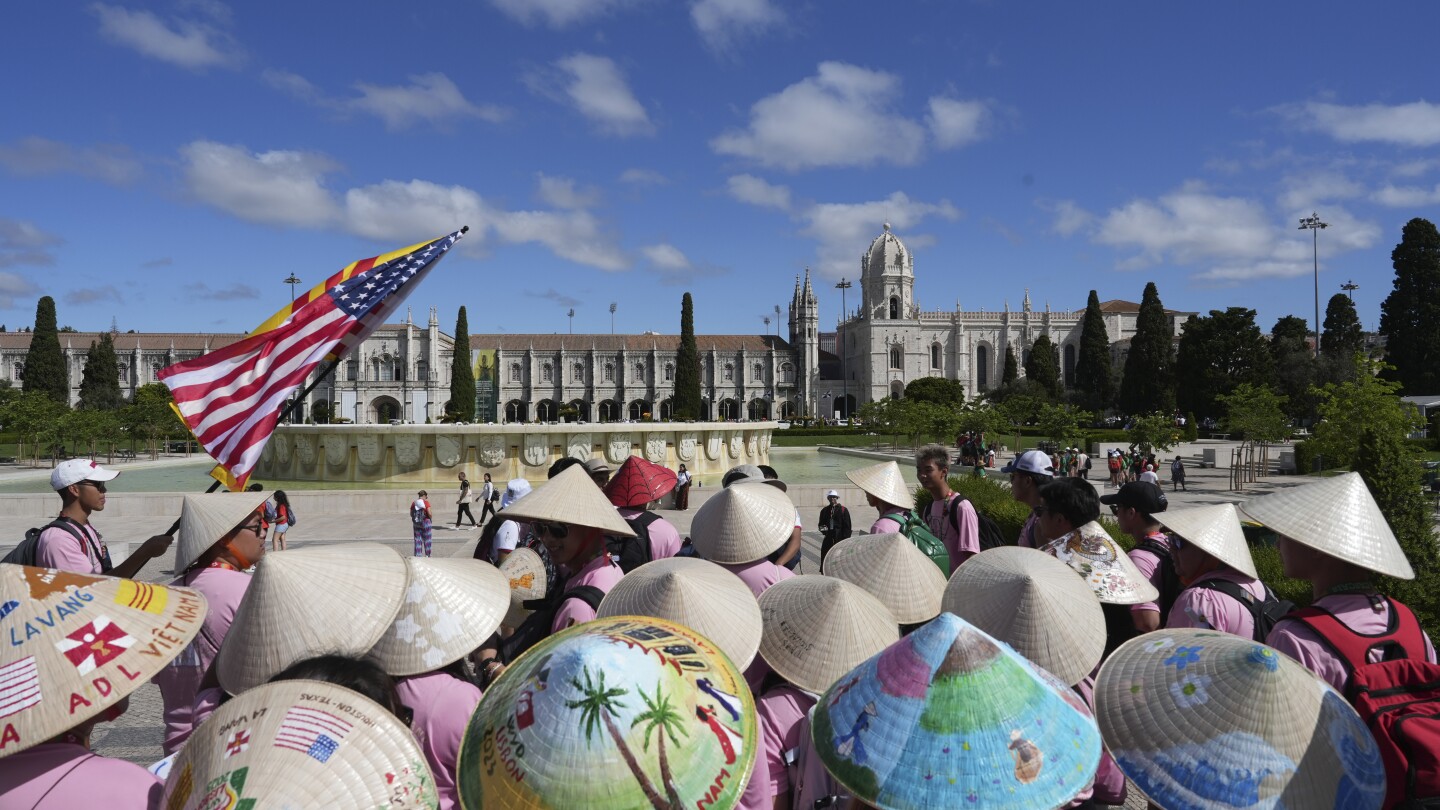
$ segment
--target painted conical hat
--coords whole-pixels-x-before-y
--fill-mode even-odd
[[[711,642],[689,628],[660,619],[630,616],[599,619],[569,628],[538,643],[509,666],[486,693],[464,732],[455,776],[464,807],[626,810],[644,807],[735,808],[749,778],[760,742],[753,698],[739,670]]]
[[[900,624],[916,624],[933,618],[941,612],[941,598],[946,586],[945,577],[936,564],[902,534],[885,533],[852,537],[837,544],[829,551],[824,560],[824,574],[856,584],[876,597],[885,605]]]
[[[674,489],[678,481],[676,472],[637,456],[628,456],[604,487],[604,494],[615,507],[638,507],[660,499]]]
[[[780,581],[767,589],[759,599],[764,630],[760,648],[761,657],[778,674],[797,687],[816,693],[824,691],[839,677],[857,664],[899,638],[898,623],[885,605],[859,586],[829,576],[803,575]]]
[[[915,503],[911,487],[906,482],[896,461],[887,461],[848,471],[844,474],[850,481],[867,493],[886,503],[908,509],[915,509]]]
[[[1252,578],[1259,577],[1239,520],[1238,512],[1233,504],[1225,503],[1168,511],[1154,515],[1154,519],[1174,533],[1234,569]]]
[[[546,568],[543,560],[537,552],[529,548],[519,547],[510,552],[499,566],[500,573],[505,576],[510,592],[510,605],[502,621],[503,626],[516,628],[533,612],[522,605],[525,601],[543,598],[547,594],[549,585]]]
[[[606,594],[597,611],[599,618],[623,615],[646,616],[669,620],[693,629],[711,640],[741,669],[749,667],[758,649],[762,634],[760,609],[753,593],[737,576],[716,564],[700,559],[674,557],[649,562],[628,573]]]
[[[1246,638],[1206,630],[1166,629],[1132,639],[1112,653],[1100,670],[1094,693],[1096,715],[1108,750],[1122,770],[1156,803],[1165,807],[1317,807],[1362,810],[1381,807],[1385,792],[1385,769],[1376,745],[1366,725],[1340,694],[1290,657]]]
[[[946,613],[865,661],[840,678],[815,704],[810,737],[826,769],[858,798],[881,809],[981,807],[1045,810],[1063,806],[1091,782],[1100,760],[1101,737],[1080,696],[1000,642],[952,614]]]
[[[1375,572],[1403,579],[1414,579],[1414,571],[1399,545],[1389,525],[1359,474],[1351,472],[1314,483],[1279,491],[1244,502],[1240,508],[1246,515],[1280,534],[1326,554]]]
[[[635,533],[592,480],[582,464],[574,464],[501,511],[508,518],[520,521],[539,521],[597,528],[612,536],[634,537]]]
[[[184,496],[176,549],[174,572],[179,574],[185,571],[202,555],[265,503],[266,499],[264,493],[240,492]]]
[[[369,653],[391,675],[404,676],[433,671],[463,657],[478,647],[496,631],[510,604],[510,590],[506,577],[493,565],[479,560],[416,558],[404,559],[409,571],[409,582],[397,618]]]
[[[0,621],[7,642],[0,646],[0,758],[46,741],[105,711],[155,676],[186,647],[200,629],[207,610],[206,599],[194,590],[48,569],[0,563]]]
[[[298,661],[326,654],[364,657],[391,625],[402,604],[408,577],[403,557],[390,548],[377,543],[356,542],[339,545],[314,547],[267,555],[261,560],[214,662],[221,686],[231,694],[238,694],[263,683]]]
[[[288,680],[257,687],[224,703],[192,735],[171,766],[161,806],[178,810],[267,807],[339,807],[438,808],[436,788],[424,756],[408,728],[385,708],[360,694],[334,684],[305,680]]]
[[[795,524],[795,508],[786,493],[761,483],[740,483],[724,489],[707,499],[693,517],[690,532],[691,540],[700,556],[713,562],[724,564],[743,564],[761,560],[785,544],[792,534]]]
[[[966,561],[952,576],[943,596],[943,608],[1007,644],[1066,684],[1075,685],[1093,671],[1102,658],[1107,636],[1103,608],[1091,588],[1065,564],[1038,550],[1004,545],[980,553]]]
[[[1125,552],[1098,522],[1091,521],[1045,545],[1040,550],[1055,557],[1069,566],[1087,582],[1102,603],[1127,605],[1151,602],[1158,598],[1159,592],[1133,563]]]

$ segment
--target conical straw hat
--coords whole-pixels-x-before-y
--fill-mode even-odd
[[[816,703],[810,737],[826,770],[858,798],[882,810],[920,808],[1004,808],[1016,810],[1048,810],[1063,806],[1091,782],[1102,754],[1100,734],[1080,697],[1005,645],[947,612],[844,674]]]
[[[700,556],[713,562],[724,564],[744,564],[761,560],[785,544],[795,527],[795,508],[785,491],[759,483],[741,483],[722,490],[708,499],[693,516],[690,532],[691,540]]]
[[[1012,646],[1015,650],[1068,685],[1074,685],[1090,674],[1101,660],[1108,634],[1101,605],[1089,586],[1066,565],[1047,554],[1028,548],[1004,546],[985,551],[969,559],[953,574],[943,596],[944,611],[955,614],[990,635]]]
[[[1282,535],[1331,556],[1375,572],[1403,579],[1414,579],[1414,571],[1399,545],[1389,525],[1359,474],[1351,472],[1317,482],[1280,491],[1244,502],[1240,508],[1246,515]]]
[[[1155,519],[1172,532],[1234,569],[1252,578],[1259,578],[1235,505],[1225,503],[1168,511],[1154,515]]]
[[[928,621],[940,613],[942,596],[946,586],[945,576],[933,562],[901,533],[855,536],[836,544],[825,557],[823,573],[858,585],[879,599],[890,611],[898,623],[908,625]]]
[[[539,521],[598,528],[608,535],[634,537],[635,533],[589,476],[582,464],[574,464],[501,511],[508,518],[521,521]]]
[[[409,571],[409,581],[402,606],[395,620],[369,653],[390,675],[403,676],[430,672],[462,658],[478,647],[496,631],[510,604],[510,590],[506,577],[493,565],[479,560],[416,558],[404,559]]]
[[[674,489],[678,481],[676,472],[637,456],[629,456],[605,486],[603,491],[608,500],[616,507],[639,507],[660,499]]]
[[[238,493],[218,493],[184,496],[175,557],[174,573],[181,574],[223,537],[233,530],[265,503],[266,497],[263,493],[242,492]]]
[[[817,693],[824,691],[838,678],[857,664],[899,638],[898,623],[884,604],[859,586],[829,576],[803,575],[780,581],[767,589],[759,599],[764,630],[760,647],[760,655],[773,670],[792,684],[804,690]]]
[[[538,643],[514,662],[488,690],[463,733],[455,779],[464,807],[549,809],[684,807],[735,808],[749,778],[760,742],[753,698],[739,670],[707,639],[687,627],[657,618],[629,616],[600,619],[571,627]]]
[[[1094,691],[1096,715],[1107,747],[1119,766],[1155,803],[1165,807],[1273,806],[1359,810],[1381,807],[1385,792],[1385,770],[1377,746],[1365,724],[1340,694],[1293,659],[1268,647],[1235,635],[1192,629],[1168,629],[1142,635],[1120,646],[1103,664]]]
[[[512,550],[501,563],[498,570],[506,578],[510,593],[510,604],[502,621],[503,626],[516,628],[533,612],[522,605],[525,601],[543,598],[547,594],[549,585],[546,568],[543,560],[537,552],[529,548],[522,547]]]
[[[46,741],[105,711],[147,682],[185,649],[202,625],[207,609],[205,597],[192,589],[160,586],[128,580],[0,563],[0,622],[7,642],[0,646],[0,758]]]
[[[1151,602],[1159,597],[1159,592],[1139,570],[1124,551],[1097,522],[1091,521],[1045,545],[1040,550],[1055,557],[1081,575],[1102,603],[1127,605]]]
[[[171,766],[161,806],[181,810],[205,808],[342,807],[434,808],[439,805],[434,781],[414,737],[398,718],[365,696],[333,684],[305,679],[262,685],[226,702],[195,730]]]
[[[893,460],[848,471],[844,474],[850,481],[867,493],[886,503],[909,509],[915,509],[915,503],[911,487],[906,482],[897,463]]]
[[[377,543],[358,542],[316,547],[268,555],[261,560],[214,662],[221,686],[233,696],[261,684],[298,661],[330,653],[363,658],[389,628],[401,606],[408,577],[404,560],[393,549]]]
[[[737,576],[713,563],[701,559],[675,557],[648,562],[627,574],[605,595],[597,611],[599,618],[622,615],[647,616],[668,620],[693,629],[712,641],[742,670],[750,665],[759,647],[762,634],[760,610],[754,594]]]

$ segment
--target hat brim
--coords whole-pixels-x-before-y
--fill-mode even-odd
[[[762,486],[757,481],[732,485],[707,499],[694,516],[690,530],[691,540],[701,557],[712,562],[729,565],[747,564],[764,558],[784,545],[793,532],[795,524],[795,507],[786,494],[774,487]]]
[[[582,465],[572,465],[501,511],[508,517],[520,521],[555,523],[599,529],[605,534],[623,537],[634,537],[635,533],[597,486]]]
[[[183,573],[197,560],[238,527],[265,503],[267,496],[256,492],[192,494],[184,497],[176,547],[174,570],[177,574]]]
[[[823,573],[858,585],[876,597],[888,608],[898,623],[905,625],[919,624],[939,615],[947,578],[937,565],[903,535],[895,533],[853,537],[836,544],[825,557]]]
[[[510,605],[510,591],[506,576],[487,562],[471,559],[404,558],[409,574],[404,603],[391,626],[370,651],[369,656],[393,676],[408,676],[437,670],[469,654],[496,631]]]
[[[700,559],[675,557],[648,562],[628,573],[606,594],[597,611],[598,618],[627,615],[646,616],[669,620],[693,629],[717,644],[739,669],[748,667],[757,653],[762,635],[761,613],[756,598],[743,581],[719,565]]]
[[[777,582],[758,597],[764,629],[759,653],[772,670],[798,688],[817,693],[822,692],[852,668],[899,638],[899,627],[895,618],[880,600],[858,586],[846,581],[822,575],[802,575]]]

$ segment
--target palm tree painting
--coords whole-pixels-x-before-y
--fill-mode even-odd
[[[673,805],[661,796],[641,767],[613,719],[614,710],[626,706],[618,699],[628,693],[626,689],[606,686],[604,670],[600,670],[597,678],[593,678],[587,665],[583,670],[584,684],[572,677],[569,682],[582,696],[579,700],[566,700],[567,707],[580,710],[587,744],[603,725],[608,732],[642,791],[655,810],[670,810],[679,806],[678,802]],[[662,758],[662,772],[668,765]],[[669,723],[659,723],[663,727],[668,727]],[[657,688],[657,699],[661,696]]]
[[[647,709],[632,721],[632,728],[644,723],[644,750],[648,752],[648,746],[652,735],[657,737],[658,757],[662,780],[672,807],[679,808],[683,805],[670,768],[666,750],[666,736],[675,746],[680,744],[679,736],[686,736],[681,715],[675,708],[670,697],[662,692],[661,684],[657,682],[654,698],[647,696],[642,689],[637,690]]]

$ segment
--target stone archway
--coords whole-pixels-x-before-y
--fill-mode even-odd
[[[601,402],[598,407],[598,421],[602,423],[619,422],[622,417],[622,410],[620,404],[613,400],[608,399]]]
[[[673,419],[673,413],[674,407],[672,398],[666,398],[659,403],[659,418],[663,421],[669,421]]]
[[[511,400],[506,403],[505,408],[505,423],[523,423],[528,421],[528,408],[526,403],[520,400]]]
[[[374,422],[378,424],[387,424],[392,420],[402,419],[400,402],[389,396],[380,396],[371,401],[370,408],[370,414]]]
[[[732,398],[724,398],[718,404],[718,409],[717,418],[721,421],[737,421],[740,417],[740,405],[738,401]]]
[[[537,403],[535,409],[537,422],[546,423],[558,421],[558,406],[553,400],[545,399]]]
[[[755,398],[750,401],[747,406],[747,418],[751,421],[763,421],[769,418],[770,410],[769,403],[765,399],[759,398]]]
[[[574,399],[567,404],[566,409],[567,413],[563,417],[564,421],[569,422],[590,422],[590,412],[589,403],[581,399]]]
[[[779,418],[782,420],[789,421],[795,419],[797,412],[797,407],[795,401],[786,399],[780,403]]]
[[[641,421],[649,416],[651,411],[650,407],[650,403],[644,400],[637,399],[631,402],[628,407],[628,418],[632,421]]]

